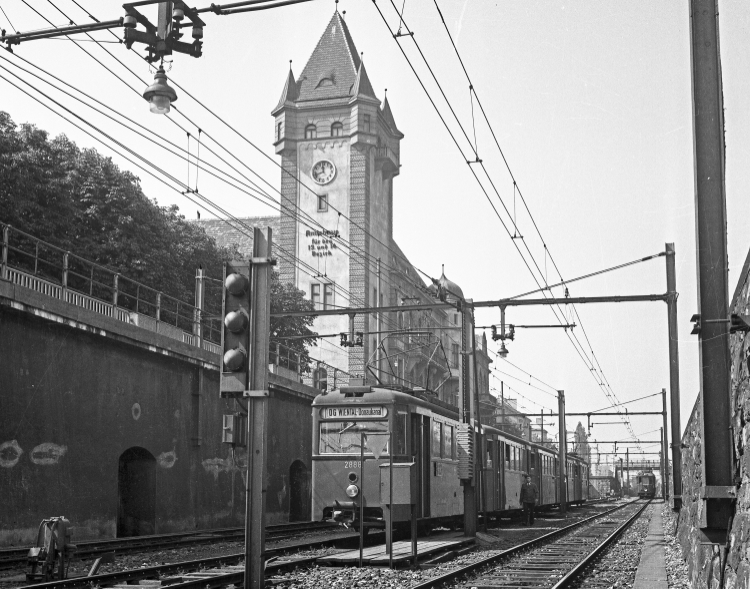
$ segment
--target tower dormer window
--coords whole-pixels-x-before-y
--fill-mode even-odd
[[[282,123],[280,122],[277,123],[276,132],[276,137],[277,141],[282,139]]]
[[[316,139],[317,137],[317,129],[316,125],[312,124],[305,126],[305,139]]]
[[[371,120],[370,115],[366,114],[363,117],[363,130],[366,134],[371,132]]]
[[[331,126],[331,136],[334,137],[339,137],[343,135],[343,124],[340,122],[334,122]]]

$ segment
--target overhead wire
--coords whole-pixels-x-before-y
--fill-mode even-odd
[[[389,25],[376,0],[373,0],[377,10],[400,50],[416,77],[435,110],[459,151],[464,159],[466,159],[463,150],[453,134],[444,118],[421,79],[414,66],[396,37],[392,32]],[[400,22],[405,26],[407,31],[413,42],[437,86],[447,105],[457,122],[469,144],[471,144],[465,129],[456,114],[452,106],[434,72],[421,49],[417,41],[392,0],[390,0],[391,5],[399,16]],[[513,241],[513,243],[533,277],[542,291],[548,291],[550,288],[547,282],[546,275],[541,269],[536,261],[534,256],[525,240],[522,240],[529,255],[541,278],[545,283],[544,288],[539,284],[535,274],[513,238],[507,226],[499,214],[493,203],[490,203],[498,218],[508,234]],[[602,371],[601,367],[593,353],[593,349],[583,326],[582,329],[589,345],[589,349],[593,355],[590,361],[583,347],[575,334],[571,334],[566,331],[566,335],[583,362],[591,369],[597,367],[600,372]],[[487,169],[478,157],[475,150],[476,161],[482,168],[497,197],[500,201],[509,217],[512,217]],[[607,397],[613,396],[615,400],[618,400],[614,392],[609,385],[608,380],[605,387],[604,382],[597,380],[597,382],[604,393]],[[489,201],[489,196],[479,180],[471,165],[468,166],[480,186],[481,189]],[[544,246],[545,252],[545,262],[548,249],[540,231],[539,236]],[[471,86],[473,86],[461,59],[461,64],[467,77]],[[556,309],[552,309],[558,321],[562,323],[562,321],[555,310]],[[632,431],[632,427],[626,417],[625,419],[627,427]],[[481,104],[474,88],[474,95],[477,99],[481,109]],[[550,255],[550,257],[559,275],[559,270]],[[559,312],[563,312],[559,305],[557,305]],[[473,163],[467,160],[468,165]],[[515,186],[515,178],[514,180],[514,188]],[[516,220],[513,220],[514,225]],[[519,194],[521,195],[519,188]]]

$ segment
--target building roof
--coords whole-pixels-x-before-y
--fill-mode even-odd
[[[299,96],[299,89],[294,77],[291,67],[290,67],[285,85],[279,102],[274,110],[274,112],[285,105],[294,103]]]
[[[382,109],[383,115],[386,122],[390,127],[393,132],[399,133],[396,123],[391,110],[387,96],[386,95]]]
[[[298,93],[297,101],[306,101],[346,97],[351,96],[360,70],[361,60],[347,26],[340,14],[337,10],[330,21],[303,70],[297,83]]]

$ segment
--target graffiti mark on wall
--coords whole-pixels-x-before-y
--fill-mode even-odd
[[[23,452],[16,439],[11,441],[7,441],[0,444],[0,467],[6,468],[10,468],[16,465],[20,459]]]
[[[169,468],[173,467],[177,459],[175,451],[161,453],[157,458],[157,462],[160,467],[165,468]]]
[[[206,472],[212,474],[217,481],[220,472],[225,472],[229,473],[233,471],[240,472],[240,468],[231,457],[223,459],[221,458],[212,458],[203,460],[202,464]]]
[[[30,454],[30,458],[33,463],[39,465],[52,465],[57,464],[60,460],[67,452],[67,446],[54,444],[55,443],[42,443],[35,447]]]

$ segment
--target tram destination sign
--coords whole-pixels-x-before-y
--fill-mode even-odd
[[[383,406],[346,406],[342,407],[325,407],[321,409],[320,414],[322,419],[381,419],[386,417],[388,413],[387,408]]]

